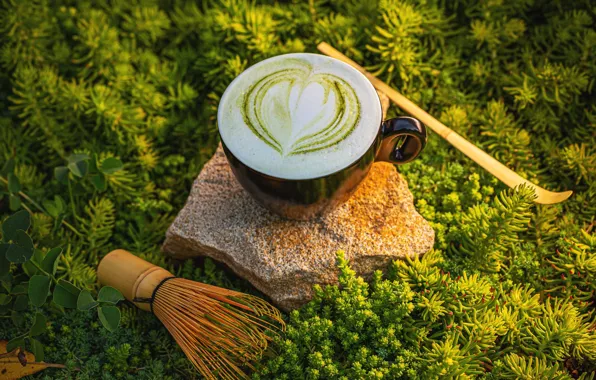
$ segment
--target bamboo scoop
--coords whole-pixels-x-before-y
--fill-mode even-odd
[[[121,291],[124,296],[142,310],[153,312],[165,326],[193,364],[206,379],[231,379],[248,378],[241,368],[243,365],[253,369],[251,363],[259,358],[266,348],[271,338],[265,331],[276,331],[278,325],[283,329],[284,325],[280,312],[274,307],[258,297],[176,277],[165,269],[154,265],[124,250],[114,250],[104,257],[98,265],[98,278],[102,284],[111,286]]]
[[[572,195],[572,191],[556,192],[549,191],[523,178],[515,172],[501,163],[448,127],[433,117],[397,91],[380,80],[368,72],[362,67],[352,60],[325,42],[321,42],[317,47],[322,53],[347,63],[361,72],[366,76],[376,89],[384,93],[397,105],[411,115],[417,118],[428,127],[438,134],[463,153],[508,186],[514,188],[522,184],[526,184],[534,189],[537,196],[534,201],[541,204],[553,204],[563,202]]]

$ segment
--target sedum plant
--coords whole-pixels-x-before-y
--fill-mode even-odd
[[[527,178],[553,190],[573,189],[573,197],[560,205],[534,205],[529,189],[509,190],[432,133],[422,158],[398,168],[412,191],[418,211],[432,224],[436,234],[435,249],[422,258],[393,263],[386,273],[360,280],[349,268],[349,257],[338,256],[339,286],[317,289],[314,301],[288,315],[288,334],[274,345],[253,375],[257,378],[422,378],[532,378],[591,379],[596,368],[594,353],[594,229],[596,168],[594,86],[596,56],[593,6],[589,1],[527,0],[520,1],[356,0],[327,1],[171,0],[7,0],[0,3],[0,168],[0,224],[9,223],[1,245],[0,337],[38,351],[42,345],[46,361],[66,364],[66,369],[48,369],[35,377],[93,379],[99,378],[186,379],[198,377],[157,319],[121,302],[120,328],[112,332],[101,325],[117,296],[98,287],[95,270],[100,257],[120,246],[187,278],[255,293],[251,286],[210,261],[173,263],[159,253],[165,230],[184,203],[194,178],[217,146],[216,110],[220,95],[235,76],[254,63],[271,56],[291,52],[315,52],[315,45],[324,39],[360,63],[461,134]],[[58,292],[75,301],[85,311],[62,307],[53,299]],[[31,225],[11,228],[27,211]],[[389,116],[402,113],[393,107]]]

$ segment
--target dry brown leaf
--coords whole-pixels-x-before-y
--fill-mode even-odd
[[[58,368],[65,368],[65,366],[60,364],[53,364],[41,362],[35,362],[35,358],[33,354],[29,352],[16,349],[9,353],[6,351],[8,340],[0,340],[0,379],[7,380],[15,380],[30,375],[34,374],[49,367]],[[26,363],[23,367],[22,362]]]

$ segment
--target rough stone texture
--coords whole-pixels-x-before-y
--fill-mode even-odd
[[[392,165],[385,163],[375,163],[367,177],[349,200],[331,213],[321,218],[306,222],[285,220],[267,211],[254,201],[237,182],[220,147],[196,179],[186,204],[168,230],[163,250],[177,258],[208,256],[224,263],[272,299],[274,303],[286,310],[295,309],[311,299],[313,284],[331,284],[337,282],[336,251],[344,250],[354,270],[365,277],[378,269],[383,269],[393,260],[407,256],[421,255],[432,248],[434,240],[434,230],[415,210],[412,196],[405,181]]]

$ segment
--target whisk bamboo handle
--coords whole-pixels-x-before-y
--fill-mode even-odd
[[[103,258],[99,264],[97,274],[101,284],[113,287],[117,289],[123,294],[125,298],[132,302],[136,298],[143,298],[150,299],[153,295],[155,289],[165,278],[174,277],[169,271],[148,262],[122,249],[118,249],[111,252]],[[144,302],[134,302],[137,307],[146,311],[151,311],[150,303]]]

